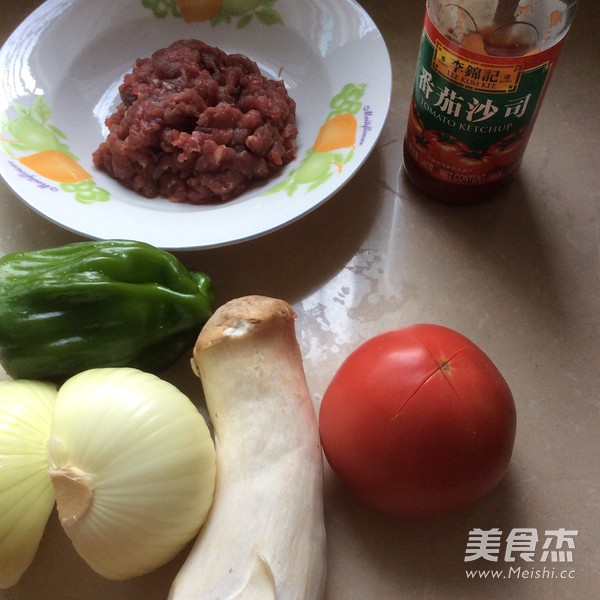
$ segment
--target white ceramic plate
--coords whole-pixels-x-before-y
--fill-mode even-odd
[[[138,239],[166,249],[192,249],[230,244],[267,233],[297,219],[327,200],[352,177],[372,150],[387,116],[391,91],[391,65],[385,44],[373,21],[354,0],[196,0],[197,15],[184,14],[175,0],[48,0],[17,28],[0,51],[0,174],[23,201],[50,220],[84,236],[100,239],[115,238]],[[298,158],[276,178],[225,204],[198,206],[175,204],[163,199],[148,200],[123,187],[93,165],[91,155],[107,133],[104,120],[119,105],[118,86],[136,59],[183,38],[196,38],[229,52],[243,53],[256,61],[266,76],[283,79],[297,104]],[[313,151],[320,128],[339,112],[354,116],[338,119],[338,129],[327,148]],[[210,4],[221,7],[210,18]]]

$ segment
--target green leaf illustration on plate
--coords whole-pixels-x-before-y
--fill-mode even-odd
[[[309,192],[320,186],[334,176],[343,172],[343,167],[354,158],[354,149],[356,142],[358,123],[355,115],[362,107],[362,100],[367,84],[358,84],[348,83],[333,98],[330,103],[331,111],[321,127],[312,147],[307,150],[306,154],[297,168],[291,170],[285,180],[267,190],[266,195],[284,191],[291,197],[301,186],[304,191]]]
[[[79,164],[76,156],[69,150],[64,133],[49,122],[51,115],[51,111],[43,96],[36,96],[29,107],[15,102],[10,104],[16,116],[12,119],[5,113],[0,114],[0,148],[15,160],[15,164],[19,170],[24,168],[43,178],[60,184],[62,190],[74,193],[76,201],[83,203],[102,202],[110,199],[109,193],[95,184],[91,175]],[[51,187],[47,185],[39,187]]]
[[[181,11],[179,8],[177,0],[141,0],[142,6],[151,10],[156,18],[164,18],[170,15],[177,17],[182,17]]]
[[[142,6],[151,10],[155,17],[164,18],[170,15],[179,18],[183,18],[186,23],[208,21],[213,27],[222,23],[229,24],[234,23],[238,29],[246,27],[255,19],[265,25],[283,24],[283,20],[280,14],[274,7],[277,0],[141,0]]]

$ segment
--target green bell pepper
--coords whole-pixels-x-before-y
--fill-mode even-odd
[[[0,363],[12,378],[59,380],[90,368],[129,366],[156,373],[172,365],[184,352],[192,347],[202,326],[211,315],[214,296],[211,280],[206,274],[189,270],[173,255],[148,244],[134,241],[108,240],[75,243],[56,248],[8,254],[0,258]]]

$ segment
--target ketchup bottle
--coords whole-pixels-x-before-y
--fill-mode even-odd
[[[445,202],[466,204],[486,199],[501,189],[518,169],[564,39],[575,14],[576,0],[427,0],[424,25],[404,145],[404,168],[411,181],[428,196]]]

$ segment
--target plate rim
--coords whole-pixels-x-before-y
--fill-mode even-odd
[[[267,235],[299,220],[324,204],[349,183],[362,167],[376,146],[389,115],[392,93],[392,67],[387,45],[379,29],[364,7],[355,0],[335,0],[335,5],[360,16],[369,23],[369,34],[374,37],[374,42],[378,47],[379,53],[376,58],[379,81],[377,92],[379,114],[377,127],[369,132],[369,138],[364,152],[359,156],[354,157],[354,162],[346,175],[339,183],[319,194],[307,205],[303,204],[298,211],[267,224],[242,233],[227,236],[222,239],[210,241],[199,239],[173,243],[167,240],[163,243],[152,237],[150,242],[158,247],[170,250],[195,250],[229,246]],[[21,201],[44,218],[64,229],[84,237],[94,239],[105,239],[124,236],[105,235],[88,228],[83,224],[74,225],[40,206],[31,188],[27,190],[24,186],[18,185],[20,176],[11,173],[7,165],[11,158],[0,152],[0,174],[8,187]],[[62,9],[61,15],[80,4],[80,0],[46,0],[20,23],[6,40],[0,51],[0,58],[17,41],[24,30],[36,22],[43,15],[56,8]],[[313,0],[314,5],[319,7],[333,4],[322,0]],[[138,238],[148,241],[142,233],[133,231],[130,238]],[[28,95],[5,98],[10,102],[16,102]],[[281,173],[266,184],[271,185],[281,177]],[[232,204],[228,202],[216,206],[217,210]],[[282,4],[287,3],[293,4],[294,0],[281,0]],[[136,193],[123,188],[124,193],[128,195]],[[161,203],[169,200],[160,198]],[[144,202],[154,202],[144,198]],[[355,36],[352,40],[362,39]],[[252,196],[247,200],[252,200],[256,196]],[[170,211],[161,211],[164,215]],[[49,25],[45,23],[43,30]],[[4,86],[0,91],[4,94]],[[7,75],[3,74],[1,80]]]

